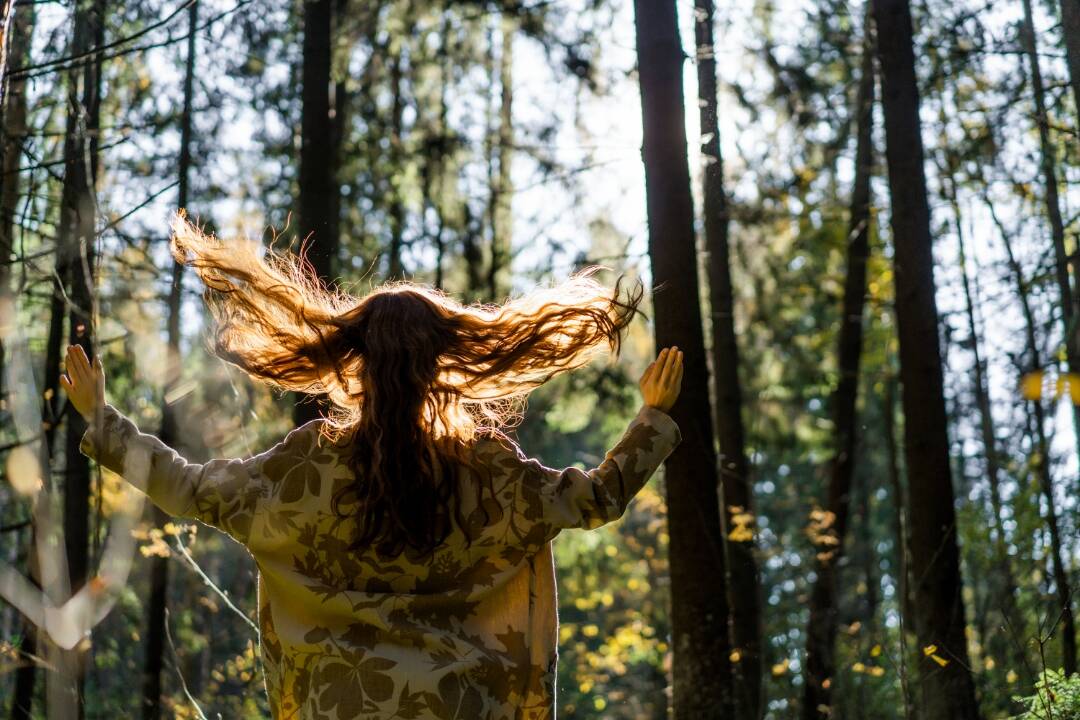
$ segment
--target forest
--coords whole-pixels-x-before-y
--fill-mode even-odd
[[[683,393],[671,411],[683,441],[616,524],[560,534],[555,542],[559,611],[556,713],[562,718],[1023,720],[1080,719],[1076,616],[1080,603],[1080,0],[299,0],[2,0],[0,53],[0,713],[10,718],[270,718],[260,666],[256,568],[242,546],[198,522],[172,519],[79,451],[86,424],[58,387],[68,343],[102,357],[110,402],[192,461],[257,454],[319,413],[319,401],[258,384],[213,354],[202,284],[169,254],[169,219],[179,207],[222,238],[257,237],[273,252],[303,252],[321,279],[355,293],[401,277],[445,290],[467,303],[496,303],[590,265],[645,282],[647,302],[614,357],[560,376],[533,392],[512,436],[548,467],[596,467],[640,404],[635,381],[661,346],[685,351]]]

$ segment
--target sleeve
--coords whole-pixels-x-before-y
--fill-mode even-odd
[[[643,405],[613,448],[609,450],[600,466],[586,470],[575,467],[556,469],[546,467],[540,461],[526,457],[517,445],[505,449],[510,461],[501,463],[516,475],[516,514],[523,519],[529,542],[548,541],[562,529],[575,528],[594,529],[621,517],[629,503],[682,440],[680,429],[669,415],[651,406]]]
[[[243,544],[247,544],[259,501],[268,490],[262,467],[268,459],[280,455],[295,435],[306,429],[307,425],[292,430],[286,438],[267,451],[247,458],[213,459],[201,464],[188,462],[154,435],[141,432],[131,420],[110,404],[106,404],[102,413],[90,423],[80,442],[82,453],[120,476],[147,495],[152,502],[170,515],[198,520],[225,532]]]

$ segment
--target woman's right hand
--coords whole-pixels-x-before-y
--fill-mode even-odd
[[[664,412],[668,412],[674,404],[680,392],[683,373],[683,353],[675,346],[661,350],[656,359],[647,367],[639,381],[639,387],[646,405],[656,408]]]

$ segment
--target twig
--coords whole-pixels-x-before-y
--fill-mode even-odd
[[[238,615],[257,633],[259,633],[259,628],[247,615],[234,604],[224,591],[221,590],[209,577],[192,557],[178,535],[174,535],[174,539],[181,553],[193,569],[208,586],[223,600],[227,607]]]
[[[174,664],[180,683],[182,691],[197,713],[200,720],[208,720],[197,702],[190,692],[183,674],[180,669],[180,662],[178,654],[171,635],[170,626],[170,612],[168,608],[165,608],[165,634],[173,656]]]

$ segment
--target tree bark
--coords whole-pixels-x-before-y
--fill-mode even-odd
[[[952,211],[965,304],[965,311],[974,363],[973,372],[973,387],[986,468],[992,511],[988,526],[991,535],[988,539],[1001,572],[1000,600],[1002,604],[1000,610],[1008,625],[1014,630],[1022,626],[1022,617],[1017,602],[1018,586],[1008,552],[1002,519],[1003,503],[1000,485],[1002,471],[998,449],[985,361],[981,354],[979,333],[975,312],[977,302],[966,268],[967,263],[965,235],[955,176],[961,160],[955,151],[948,149],[945,153],[944,167],[940,169],[944,199]],[[997,647],[997,660],[1005,667],[1023,666],[1022,658],[1015,657],[1010,649],[1017,647],[1017,637]]]
[[[687,156],[682,68],[684,59],[673,0],[635,0],[636,39],[643,122],[643,156],[645,168],[650,255],[654,285],[655,341],[658,347],[676,345],[685,352],[684,389],[670,413],[682,430],[683,440],[665,463],[671,579],[674,717],[680,719],[733,718],[726,573],[716,479],[716,468],[696,259],[693,205]]]
[[[857,417],[856,405],[863,336],[863,323],[870,227],[871,179],[873,168],[873,112],[875,84],[870,16],[866,20],[861,76],[856,101],[857,133],[855,178],[852,192],[848,238],[847,263],[838,351],[839,382],[831,400],[836,447],[831,464],[826,508],[833,518],[831,525],[822,535],[830,541],[820,546],[816,564],[816,578],[809,601],[805,685],[802,715],[805,720],[825,719],[832,716],[831,688],[835,674],[834,644],[837,627],[837,567],[843,555],[847,532],[850,501],[855,464]]]
[[[0,190],[0,293],[5,304],[12,301],[11,270],[13,263],[15,217],[19,195],[19,175],[23,145],[27,130],[27,105],[25,80],[17,78],[8,81],[3,100],[3,158],[0,167],[2,186]],[[16,62],[21,65],[29,63],[35,9],[33,5],[16,9],[12,3],[11,10],[15,14],[10,20],[9,48],[6,63]],[[37,672],[35,662],[25,661],[16,670],[11,709],[11,720],[30,720]],[[36,654],[36,626],[23,617],[20,650],[25,656]],[[29,534],[28,563],[31,578],[36,582],[36,530],[31,526]],[[10,390],[6,382],[5,361],[6,349],[0,346],[0,397],[10,404]],[[7,306],[14,313],[13,303]]]
[[[734,303],[730,261],[730,214],[724,179],[724,170],[718,115],[718,93],[715,57],[714,8],[712,0],[695,0],[695,40],[697,54],[698,102],[704,164],[703,181],[704,225],[711,313],[714,418],[719,445],[719,493],[727,527],[733,527],[731,516],[753,512],[753,500],[745,447],[738,346],[734,320]],[[761,590],[753,540],[731,540],[725,537],[725,551],[729,572],[732,643],[740,658],[733,666],[738,717],[751,719],[760,717],[763,700]]]
[[[404,244],[405,208],[401,184],[401,166],[404,160],[402,147],[404,120],[403,116],[405,103],[404,99],[402,57],[399,53],[391,58],[390,71],[391,93],[392,97],[390,137],[390,161],[389,165],[390,183],[390,206],[389,210],[391,237],[387,275],[387,279],[401,279],[403,275],[402,255]]]
[[[98,176],[101,58],[77,65],[68,72],[68,110],[64,148],[64,179],[61,202],[60,252],[65,253],[70,282],[68,343],[82,345],[89,358],[96,353],[92,319],[96,229],[96,180]],[[82,416],[69,407],[65,443],[64,538],[71,593],[77,592],[86,581],[89,567],[90,529],[90,476],[89,459],[79,451],[79,444],[87,426]],[[79,56],[104,43],[104,0],[76,3],[73,22],[72,55]],[[74,650],[62,654],[64,680],[80,718],[85,714],[84,692],[86,665],[86,646],[77,646]]]
[[[151,562],[150,593],[147,615],[146,643],[142,695],[142,717],[146,720],[158,720],[161,716],[162,674],[164,659],[169,557],[154,556]],[[167,445],[173,446],[178,439],[176,409],[170,399],[170,391],[180,379],[181,371],[180,338],[180,316],[182,296],[183,264],[173,262],[168,304],[167,335],[168,367],[161,405],[161,424],[159,436]],[[191,160],[192,111],[196,38],[199,4],[196,0],[188,7],[188,26],[187,53],[183,89],[183,106],[180,121],[181,140],[179,160],[178,207],[187,209],[189,204],[189,180]],[[158,506],[152,506],[153,526],[161,529],[169,518]]]
[[[1051,139],[1045,96],[1045,88],[1038,53],[1038,46],[1034,26],[1031,0],[1022,0],[1023,20],[1020,33],[1022,45],[1028,60],[1040,147],[1040,165],[1044,186],[1044,196],[1055,259],[1055,277],[1058,285],[1064,330],[1064,342],[1069,372],[1074,375],[1080,374],[1080,329],[1077,324],[1080,318],[1080,263],[1072,262],[1073,287],[1070,287],[1070,259],[1065,248],[1065,226],[1062,214],[1058,184],[1056,151]],[[1080,406],[1073,405],[1074,432],[1078,450],[1080,450]],[[1076,660],[1074,651],[1072,659],[1074,669]],[[1080,381],[1071,377],[1070,382]]]
[[[1050,445],[1045,423],[1045,409],[1040,396],[1029,400],[1030,424],[1033,428],[1036,459],[1035,468],[1043,496],[1047,503],[1046,522],[1050,532],[1052,570],[1061,612],[1061,627],[1063,666],[1067,676],[1075,673],[1077,658],[1075,618],[1070,595],[1071,587],[1067,569],[1063,561],[1063,551],[1053,486],[1048,459]],[[1011,240],[993,207],[988,195],[984,193],[984,200],[999,231],[1005,248],[1008,263],[1017,291],[1017,295],[1025,322],[1025,340],[1028,359],[1026,373],[1041,375],[1044,369],[1036,334],[1037,323],[1027,295],[1027,286],[1021,266],[1014,254]]]
[[[334,277],[339,246],[340,187],[337,176],[341,130],[336,118],[335,99],[331,96],[334,0],[306,0],[303,4],[303,46],[301,140],[299,179],[299,226],[302,239],[311,236],[306,248],[308,260],[318,277],[328,284]],[[298,426],[319,417],[321,409],[327,408],[326,396],[311,396],[295,392],[293,422]]]
[[[512,183],[511,172],[513,153],[513,44],[517,23],[512,14],[504,13],[500,22],[501,45],[499,64],[499,81],[500,93],[499,124],[494,159],[498,169],[492,178],[489,210],[492,242],[490,263],[487,278],[490,301],[498,303],[509,291],[510,262],[512,257]]]
[[[899,347],[906,466],[910,493],[909,534],[916,637],[925,655],[920,661],[922,717],[926,720],[975,720],[980,717],[967,653],[954,494],[951,475],[933,266],[932,244],[914,58],[912,25],[909,0],[872,0],[881,70],[894,251],[895,299]]]
[[[1080,116],[1080,0],[1060,0],[1064,42],[1076,112]]]

